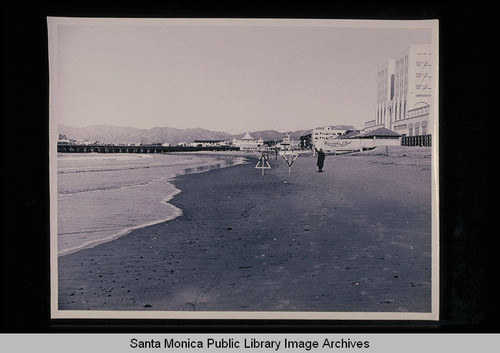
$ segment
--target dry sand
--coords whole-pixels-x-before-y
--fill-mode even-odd
[[[270,158],[272,168],[263,177],[254,163],[177,177],[173,183],[182,191],[171,202],[183,210],[183,216],[171,221],[137,230],[114,241],[59,258],[59,310],[248,311],[401,312],[431,312],[431,148],[389,147],[389,157],[384,147],[368,152],[338,156],[327,156],[323,173],[316,172],[316,159],[311,156],[299,157],[292,166],[291,175],[283,160]]]

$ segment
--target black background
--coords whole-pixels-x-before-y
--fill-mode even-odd
[[[340,1],[305,2],[298,4],[292,1],[267,3],[209,2],[191,4],[184,1],[142,2],[81,2],[55,3],[2,2],[2,160],[1,307],[1,333],[118,332],[227,332],[302,332],[306,333],[383,332],[499,333],[498,299],[500,292],[497,287],[500,277],[498,270],[498,159],[498,73],[498,41],[499,3],[495,1],[458,2],[420,1],[412,3],[391,1],[374,2]],[[440,35],[440,213],[441,309],[439,322],[371,321],[311,321],[137,320],[50,320],[49,278],[48,70],[46,16],[84,17],[247,18],[391,19],[439,19]]]

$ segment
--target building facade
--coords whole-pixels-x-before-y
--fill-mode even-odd
[[[311,138],[313,147],[314,146],[316,146],[322,142],[334,139],[340,136],[346,132],[346,130],[344,129],[337,129],[334,127],[330,126],[326,126],[326,127],[317,128],[312,131],[312,136]]]
[[[226,140],[194,140],[194,142],[190,144],[190,146],[197,147],[215,147],[228,146],[232,143]]]
[[[240,139],[233,139],[233,145],[240,148],[241,151],[257,151],[263,148],[264,144],[264,143],[263,139],[253,138],[248,132]]]
[[[290,134],[286,134],[283,138],[281,142],[276,145],[277,148],[281,150],[291,150],[298,149],[300,146],[301,141],[297,141],[293,140]]]
[[[412,45],[380,66],[377,75],[377,105],[375,111],[375,119],[365,123],[365,131],[372,131],[382,127],[389,129],[403,136],[420,136],[430,134],[429,125],[430,107],[436,87],[433,86],[435,71],[433,54],[430,45]]]

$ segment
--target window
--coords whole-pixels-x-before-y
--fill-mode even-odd
[[[391,85],[390,90],[391,88],[390,93],[390,99],[391,101],[394,97],[394,75],[391,75]]]

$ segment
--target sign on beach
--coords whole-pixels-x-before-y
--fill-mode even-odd
[[[271,167],[268,161],[268,154],[266,153],[262,153],[261,157],[260,157],[258,162],[256,166],[254,167],[257,169],[261,169],[262,173],[263,176],[265,172],[263,171],[266,169],[271,169]]]
[[[297,159],[298,155],[298,154],[291,153],[289,154],[284,153],[281,155],[287,164],[288,165],[288,169],[289,175],[291,172],[291,167],[296,159]]]

